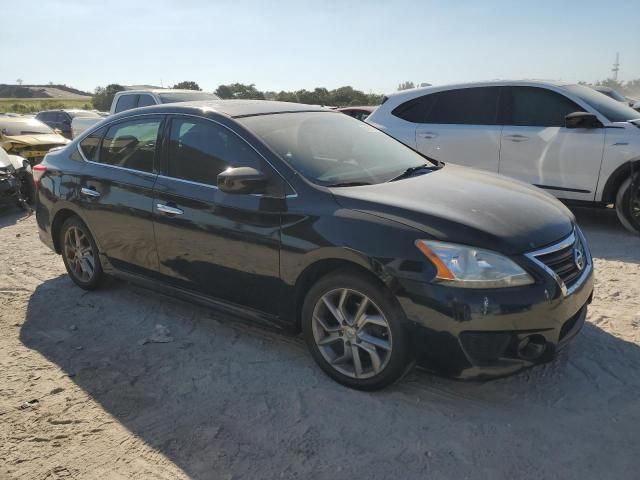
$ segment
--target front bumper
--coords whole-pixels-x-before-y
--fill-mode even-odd
[[[409,321],[412,341],[419,365],[442,374],[461,379],[501,377],[534,365],[547,362],[579,332],[584,323],[593,292],[593,266],[590,257],[587,267],[570,292],[564,291],[553,278],[543,272],[538,272],[536,283],[528,286],[503,289],[490,289],[482,290],[453,288],[432,283],[403,279],[397,297]]]

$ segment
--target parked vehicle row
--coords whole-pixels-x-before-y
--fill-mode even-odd
[[[537,186],[563,200],[596,206],[614,204],[620,220],[631,231],[640,232],[640,201],[637,197],[640,183],[640,113],[629,107],[586,86],[560,83],[521,81],[517,82],[488,82],[416,89],[391,94],[366,120],[414,149],[439,161],[450,162],[499,173]]]
[[[150,89],[148,90],[127,90],[119,92],[114,96],[110,110],[110,114],[119,113],[131,109],[160,104],[210,100],[219,100],[218,96],[212,93],[191,90],[169,89]],[[74,138],[90,127],[99,122],[102,118],[79,117],[73,119],[71,123],[72,137]]]
[[[231,100],[145,107],[112,115],[63,148],[50,152],[33,173],[37,188],[36,217],[41,240],[62,256],[70,278],[83,289],[97,288],[107,274],[115,275],[257,320],[302,332],[312,355],[322,370],[338,382],[359,389],[380,389],[401,377],[415,363],[460,378],[499,376],[550,360],[581,329],[593,291],[593,268],[588,246],[570,211],[560,202],[535,187],[491,173],[455,165],[456,155],[449,152],[446,164],[429,158],[365,123],[324,108],[281,102]],[[389,98],[384,105],[401,106],[408,97]],[[477,116],[482,110],[475,106],[468,111]]]

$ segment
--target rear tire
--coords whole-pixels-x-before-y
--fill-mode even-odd
[[[404,321],[404,314],[389,291],[358,271],[342,270],[323,277],[312,287],[306,296],[302,310],[302,327],[305,340],[314,359],[325,373],[336,381],[348,387],[363,390],[377,390],[385,387],[400,379],[410,369],[414,356],[411,350]]]
[[[640,234],[640,174],[635,174],[635,180],[632,176],[622,183],[617,193],[615,206],[617,215],[622,225],[630,231],[636,234]]]
[[[86,290],[92,290],[98,288],[104,279],[105,275],[101,265],[97,246],[90,232],[84,223],[77,217],[74,216],[67,219],[64,223],[60,231],[59,244],[61,246],[63,262],[70,277],[75,284]]]

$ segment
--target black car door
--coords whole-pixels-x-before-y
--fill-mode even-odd
[[[164,117],[157,115],[141,115],[110,124],[84,139],[79,145],[87,161],[82,171],[79,200],[85,219],[93,233],[101,251],[116,268],[142,274],[157,274],[158,265],[152,219],[153,187],[157,177],[156,169],[158,144],[158,138],[161,134]]]
[[[246,141],[224,126],[214,121],[192,116],[174,116],[166,129],[165,166],[155,185],[154,216],[156,241],[161,273],[172,283],[198,293],[272,314],[276,314],[279,289],[280,218],[283,202],[280,194],[274,193],[282,190],[282,179]],[[227,194],[217,188],[217,175],[227,167],[252,166],[268,175],[268,185],[266,194]]]

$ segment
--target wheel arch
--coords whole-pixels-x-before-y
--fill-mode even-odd
[[[305,267],[300,274],[297,279],[294,286],[294,302],[292,314],[294,315],[294,324],[297,331],[301,330],[301,314],[306,295],[311,287],[319,280],[325,276],[338,271],[349,270],[362,275],[384,288],[388,288],[388,284],[384,282],[382,276],[378,273],[378,268],[374,268],[375,262],[369,262],[369,265],[361,260],[333,257],[317,260]]]
[[[605,204],[615,203],[616,196],[619,189],[622,184],[633,172],[640,173],[640,158],[637,158],[624,163],[620,166],[610,175],[605,184],[602,196],[602,202],[607,203]]]
[[[60,243],[60,230],[67,219],[75,216],[84,224],[91,234],[95,242],[99,246],[98,242],[95,237],[91,229],[87,223],[78,212],[70,208],[63,207],[57,211],[51,224],[51,237],[54,247],[56,253],[61,254],[62,250]]]

